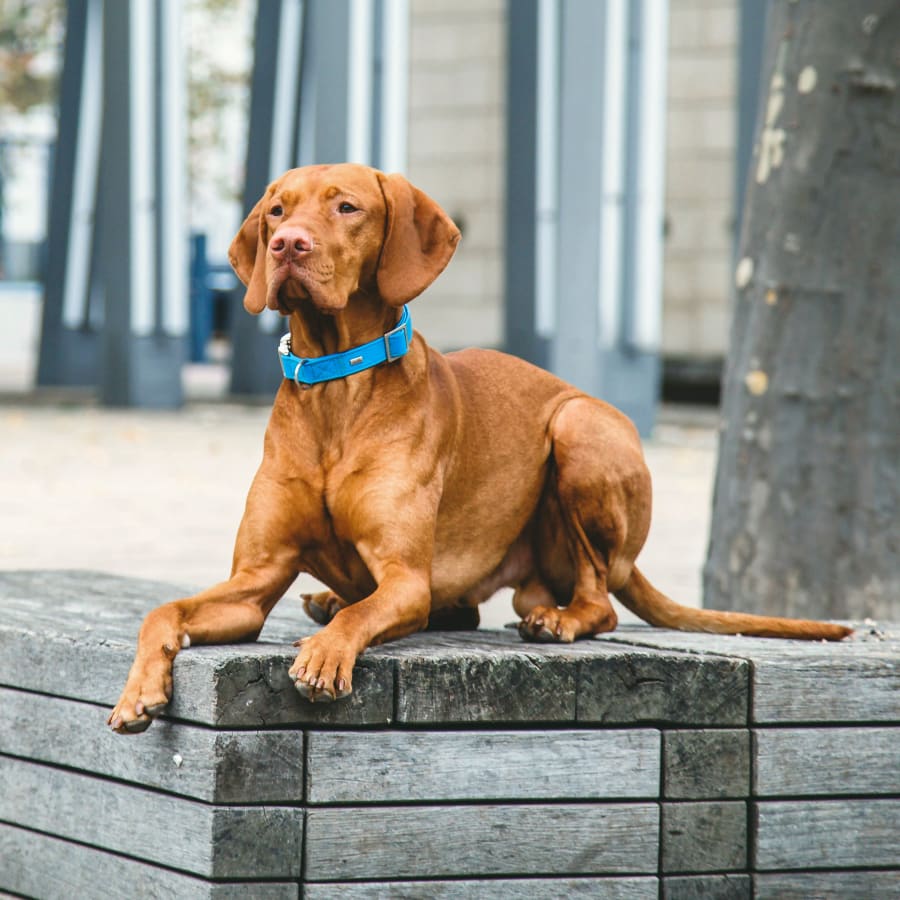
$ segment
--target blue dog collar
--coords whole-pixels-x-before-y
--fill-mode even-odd
[[[290,333],[284,335],[280,341],[278,351],[285,378],[306,386],[337,379],[386,363],[392,362],[406,355],[410,347],[412,338],[412,326],[408,308],[404,306],[402,315],[396,327],[381,337],[344,352],[312,358],[300,358],[291,353]]]

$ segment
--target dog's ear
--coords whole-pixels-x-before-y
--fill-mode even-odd
[[[266,307],[267,289],[265,278],[265,246],[262,235],[261,211],[265,196],[251,210],[231,244],[228,253],[230,264],[241,281],[247,288],[244,303],[245,310],[253,314],[258,314]]]
[[[378,173],[379,181],[385,200],[387,217],[384,240],[376,278],[380,295],[388,303],[399,306],[416,297],[430,285],[444,269],[454,252],[461,234],[450,218],[438,204],[400,175]]]

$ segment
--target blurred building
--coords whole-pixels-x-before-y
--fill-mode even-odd
[[[411,0],[411,36],[409,170],[411,179],[440,200],[463,229],[463,240],[452,267],[429,291],[429,301],[417,308],[417,323],[438,346],[457,347],[474,343],[499,344],[502,336],[504,165],[505,161],[506,41],[505,0]],[[672,363],[709,364],[713,373],[727,346],[735,201],[736,87],[738,39],[738,0],[671,0],[668,72],[663,338],[663,353]]]
[[[416,324],[439,349],[476,345],[502,344],[503,304],[507,0],[409,0],[410,22],[407,175],[445,207],[463,231],[463,240],[453,264],[416,307]],[[666,164],[664,290],[662,350],[670,369],[715,373],[726,349],[735,218],[736,115],[739,0],[670,0]],[[232,0],[230,18],[206,10],[203,0],[186,3],[185,27],[191,47],[190,78],[204,78],[218,49],[222,66],[211,73],[221,89],[194,142],[210,165],[192,169],[192,227],[208,233],[210,256],[223,261],[228,239],[239,223],[247,96],[253,7],[251,0]],[[0,281],[0,334],[5,335],[1,355],[35,344],[36,314],[9,285],[39,277],[47,184],[42,169],[50,157],[46,124],[53,121],[51,109],[25,116],[0,118],[0,151],[7,141],[6,159],[21,161],[7,168],[2,194],[4,215],[0,219]],[[1,363],[0,378],[9,380]]]

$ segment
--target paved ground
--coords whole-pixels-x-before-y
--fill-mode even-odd
[[[0,568],[69,568],[94,569],[204,587],[228,576],[234,537],[250,481],[260,459],[268,409],[215,402],[193,402],[178,413],[104,410],[88,404],[31,404],[15,399],[0,402]],[[664,409],[658,429],[645,448],[655,482],[655,517],[649,540],[640,560],[643,571],[663,590],[679,601],[696,605],[700,597],[700,571],[706,552],[715,450],[715,415],[710,411]],[[485,624],[500,625],[513,619],[508,593],[491,601],[484,609]],[[195,383],[192,396],[215,394],[215,384]],[[289,592],[289,599],[308,587],[312,579],[303,579]]]

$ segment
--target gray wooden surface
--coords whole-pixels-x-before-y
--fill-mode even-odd
[[[658,880],[654,877],[608,877],[604,878],[512,879],[387,882],[312,884],[304,885],[304,900],[431,900],[560,900],[568,897],[595,900],[658,900]]]
[[[0,756],[0,820],[206,877],[221,878],[288,878],[300,875],[303,821],[302,809],[258,806],[215,807],[197,801],[180,798],[25,761]]]
[[[864,728],[794,728],[754,730],[754,793],[763,796],[868,794],[900,794],[900,727],[872,727]]]
[[[22,895],[50,900],[132,900],[137,897],[155,900],[234,900],[299,900],[298,883],[213,883],[188,875],[57,838],[0,823],[0,888]]]
[[[666,730],[663,735],[663,791],[666,799],[703,799],[748,797],[750,784],[750,747],[749,732],[745,729],[693,729],[689,730]]]
[[[307,738],[307,796],[309,803],[380,803],[453,800],[517,800],[657,798],[659,794],[660,734],[654,728],[628,731],[495,731],[361,732],[313,731]]]
[[[658,866],[659,812],[657,804],[622,804],[431,806],[427,807],[311,808],[307,813],[305,879],[312,881],[333,880],[337,872],[345,880],[501,875],[655,874]]]
[[[743,660],[729,659],[711,654],[704,656],[671,651],[665,653],[631,648],[622,657],[616,656],[614,665],[608,656],[599,652],[584,662],[578,697],[578,719],[582,722],[609,724],[658,722],[670,725],[744,725],[747,720],[749,701],[749,668]],[[603,641],[592,641],[595,646],[603,647]]]
[[[760,870],[794,870],[828,868],[900,867],[900,799],[843,799],[814,801],[763,801],[755,804],[757,821],[756,868]]]
[[[726,801],[668,802],[662,804],[662,871],[666,873],[694,873],[738,871],[747,868],[747,807],[745,801]]]
[[[746,660],[752,664],[752,721],[760,724],[883,722],[900,722],[900,625],[880,624],[876,627],[863,625],[851,639],[828,643],[684,633],[638,627],[627,627],[596,640],[611,643],[624,643],[701,654],[713,654]]]
[[[566,646],[526,644],[511,630],[422,634],[365,652],[354,674],[354,694],[347,703],[310,705],[297,694],[287,675],[295,637],[316,630],[294,603],[278,607],[258,642],[239,646],[191,647],[176,659],[175,696],[166,715],[145,734],[125,739],[108,732],[104,721],[131,665],[137,628],[148,609],[188,592],[166,585],[93,573],[0,573],[0,815],[0,851],[16,861],[15,883],[0,878],[0,890],[53,896],[69,877],[76,895],[92,897],[91,872],[106,878],[119,862],[130,887],[154,874],[178,896],[229,897],[235,880],[271,880],[259,896],[297,896],[286,880],[309,879],[312,899],[373,897],[558,896],[644,897],[660,889],[669,900],[748,896],[746,849],[755,842],[761,896],[792,896],[805,883],[828,898],[850,883],[838,870],[832,880],[794,881],[781,870],[855,869],[872,897],[885,896],[897,872],[862,870],[899,868],[896,834],[900,833],[900,628],[866,626],[850,641],[830,645],[668,632],[639,626]],[[55,867],[40,886],[20,860],[38,852]],[[752,768],[757,801],[747,813]]]
[[[581,722],[607,725],[654,724],[697,726],[744,725],[751,707],[755,723],[900,721],[900,634],[890,628],[869,639],[864,628],[854,640],[830,645],[709,635],[680,634],[641,627],[624,628],[604,638],[563,646],[525,644],[510,630],[420,635],[367,651],[356,667],[353,696],[344,703],[311,705],[298,697],[286,673],[296,651],[289,642],[315,629],[295,604],[277,608],[267,623],[260,642],[238,646],[193,647],[176,659],[176,689],[169,716],[219,727],[261,727],[290,724],[332,725],[457,722]],[[130,666],[137,629],[147,610],[184,592],[168,585],[94,573],[0,572],[0,684],[100,704],[113,704]]]
[[[82,770],[211,802],[224,803],[287,803],[303,801],[303,733],[288,731],[220,731],[162,720],[142,736],[124,740],[106,727],[107,707],[0,687],[0,753]]]
[[[855,900],[896,900],[900,895],[900,871],[855,871],[851,872],[820,871],[804,873],[791,872],[754,875],[755,900]]]
[[[661,900],[750,900],[753,895],[750,875],[730,873],[724,874],[689,876],[666,876],[662,881]]]

